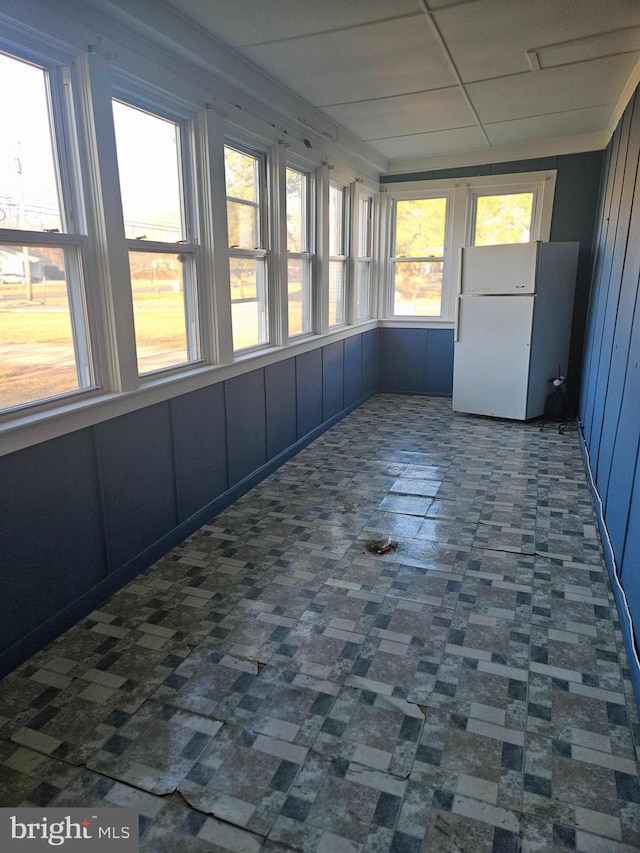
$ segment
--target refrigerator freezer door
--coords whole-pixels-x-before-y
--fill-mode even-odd
[[[454,364],[453,405],[454,411],[521,420],[526,419],[531,334],[535,296],[525,296],[516,298],[509,296],[462,296],[460,300]]]
[[[536,263],[539,243],[534,243],[471,247],[465,247],[462,251],[461,276],[461,294],[466,295],[519,295],[536,293]]]

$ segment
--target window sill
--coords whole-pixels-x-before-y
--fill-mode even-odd
[[[301,341],[292,341],[287,347],[273,347],[240,355],[231,363],[220,365],[195,365],[167,375],[147,375],[138,389],[126,392],[90,392],[34,408],[20,410],[13,417],[7,413],[0,422],[0,457],[61,436],[203,388],[299,355],[378,327],[380,321],[374,320],[339,329],[323,335],[314,335]]]

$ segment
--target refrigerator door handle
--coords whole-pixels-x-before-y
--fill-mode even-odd
[[[461,305],[461,301],[462,297],[459,293],[456,298],[455,307],[454,332],[454,343],[457,343],[459,340],[459,325]]]

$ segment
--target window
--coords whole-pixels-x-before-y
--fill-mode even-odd
[[[125,231],[128,248],[138,367],[141,375],[196,361],[200,358],[196,287],[197,248],[191,226],[192,217],[185,200],[183,149],[184,125],[115,100],[113,109]]]
[[[313,273],[312,180],[309,174],[287,167],[286,172],[287,263],[288,273],[288,321],[289,337],[312,332],[312,277]]]
[[[356,267],[355,310],[356,320],[363,320],[371,317],[372,313],[371,288],[372,274],[372,229],[373,199],[369,197],[360,197],[358,201],[358,233]]]
[[[431,317],[439,317],[442,313],[442,303],[447,201],[446,197],[399,200],[395,202],[391,275],[393,302],[393,314]]]
[[[486,194],[474,193],[473,228],[473,238],[471,243],[478,246],[511,243],[525,243],[530,241],[533,222],[535,192],[522,192],[520,193]]]
[[[539,172],[478,176],[474,178],[388,182],[381,198],[381,212],[389,261],[389,273],[387,277],[386,317],[411,317],[418,321],[447,325],[455,324],[458,289],[460,248],[467,245],[486,245],[498,242],[524,242],[549,239],[556,178],[555,170]]]
[[[346,188],[331,184],[329,190],[329,326],[344,324],[346,320],[347,255],[347,242],[345,225],[347,220],[346,206],[347,202]]]
[[[227,207],[232,315],[233,349],[237,351],[265,344],[269,341],[268,320],[268,302],[266,234],[263,188],[266,183],[266,166],[264,157],[235,147],[225,146],[225,172]]]
[[[56,142],[70,111],[69,87],[62,83],[59,70],[49,70],[5,54],[0,54],[0,113],[4,121],[0,138],[0,409],[22,406],[95,386],[85,303],[82,250],[84,239],[80,233],[79,210],[71,216],[74,174],[72,151],[64,161],[55,154],[60,147]]]

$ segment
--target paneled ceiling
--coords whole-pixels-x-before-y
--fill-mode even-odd
[[[394,165],[408,170],[412,163],[484,160],[595,148],[602,147],[640,77],[640,0],[166,0],[171,7],[201,33],[207,33],[363,141]]]

